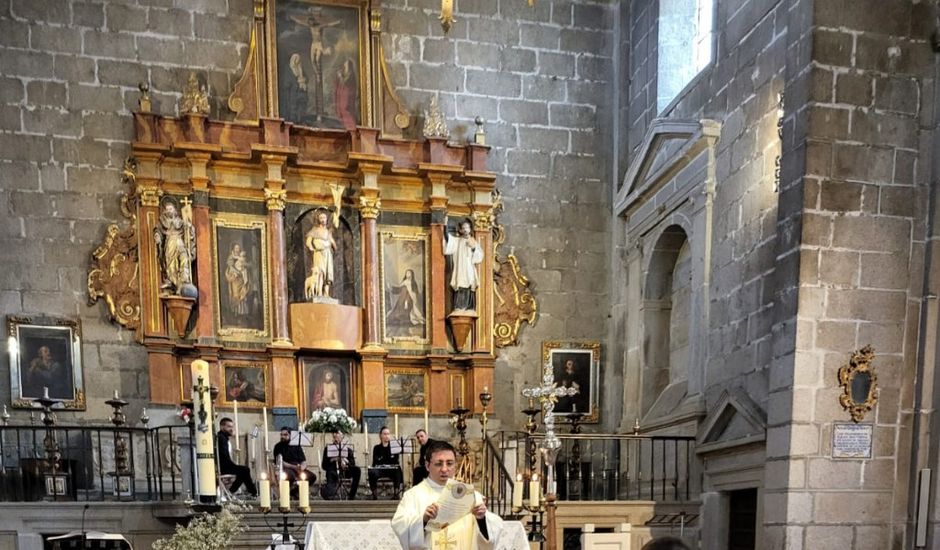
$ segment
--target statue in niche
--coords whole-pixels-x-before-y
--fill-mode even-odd
[[[324,209],[319,209],[315,216],[315,225],[306,235],[304,240],[306,248],[311,252],[311,271],[304,284],[305,296],[310,301],[324,301],[331,302],[330,290],[333,283],[333,254],[337,247],[328,223],[328,212]]]
[[[197,297],[198,292],[192,281],[192,265],[196,250],[195,231],[192,221],[192,210],[188,199],[184,199],[182,208],[179,208],[175,199],[168,197],[162,201],[159,221],[154,230],[154,237],[158,259],[160,263],[162,278],[161,289],[169,294],[193,298]]]
[[[472,223],[466,219],[460,222],[457,236],[450,235],[446,228],[446,219],[444,233],[444,255],[452,257],[453,263],[450,285],[453,292],[453,312],[470,312],[475,311],[476,307],[475,295],[479,282],[476,265],[482,262],[484,257],[482,248],[472,234]]]

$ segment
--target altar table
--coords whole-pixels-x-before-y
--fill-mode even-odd
[[[376,520],[367,522],[309,522],[306,527],[305,546],[308,550],[346,550],[353,548],[360,550],[402,550],[397,537],[392,529],[390,520]],[[526,533],[522,523],[517,521],[505,521],[504,530],[496,550],[529,550]]]

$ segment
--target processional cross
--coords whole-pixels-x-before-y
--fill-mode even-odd
[[[579,391],[575,388],[558,387],[555,383],[551,365],[545,367],[541,386],[522,389],[523,397],[538,399],[541,405],[545,427],[545,435],[544,448],[551,453],[561,447],[561,443],[556,436],[554,430],[554,416],[553,411],[555,404],[560,397],[576,395]]]

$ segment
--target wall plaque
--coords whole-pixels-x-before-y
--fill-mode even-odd
[[[833,426],[832,458],[872,458],[872,442],[873,426],[869,424],[862,424],[835,422]]]

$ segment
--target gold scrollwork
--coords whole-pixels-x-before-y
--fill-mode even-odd
[[[854,422],[860,422],[868,411],[873,409],[877,401],[877,377],[873,366],[874,349],[868,345],[860,350],[854,351],[847,365],[841,366],[838,372],[839,383],[843,392],[839,398],[840,405],[849,412]]]
[[[92,260],[87,279],[87,287],[89,295],[89,305],[95,304],[99,298],[105,298],[111,319],[131,330],[140,329],[139,255],[136,218],[136,206],[138,201],[144,205],[144,197],[136,186],[137,162],[131,157],[125,161],[121,179],[128,187],[121,199],[122,214],[130,221],[122,229],[117,223],[108,226],[104,242],[92,254]]]
[[[267,187],[264,191],[266,205],[268,210],[284,210],[286,202],[287,194],[286,190],[269,189]]]
[[[538,313],[538,304],[530,287],[530,280],[523,274],[517,258],[512,253],[504,258],[500,255],[499,247],[505,241],[506,235],[504,227],[497,222],[497,215],[504,208],[499,190],[493,190],[492,208],[486,212],[474,212],[474,221],[478,229],[482,229],[481,221],[491,226],[495,252],[494,279],[494,340],[497,347],[506,347],[517,344],[523,321],[534,326]]]
[[[472,214],[472,220],[476,231],[492,231],[495,221],[495,215],[492,208],[484,211],[474,211]]]
[[[374,197],[360,196],[360,212],[363,218],[370,219],[375,219],[378,217],[381,207],[381,199],[378,197]]]

